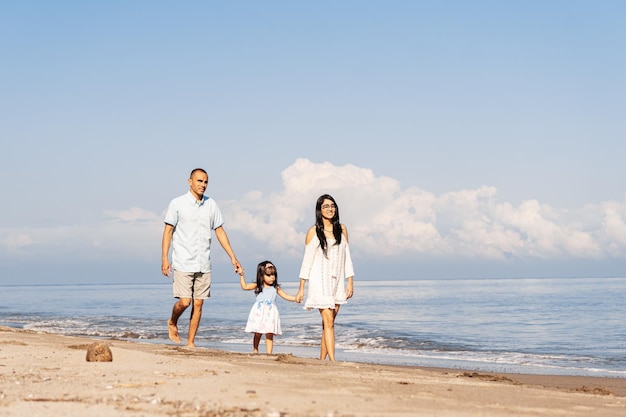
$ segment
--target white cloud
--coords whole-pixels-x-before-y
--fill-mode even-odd
[[[163,222],[163,216],[157,214],[137,207],[132,207],[127,210],[119,211],[108,210],[104,213],[109,221],[117,223],[146,223]]]
[[[27,247],[33,244],[33,239],[29,233],[22,231],[15,231],[11,233],[3,233],[4,238],[0,241],[5,250],[11,253],[19,250],[22,248]]]
[[[626,258],[626,200],[590,204],[578,210],[564,210],[551,207],[534,200],[527,200],[516,206],[499,200],[495,187],[484,186],[474,189],[452,191],[439,195],[414,187],[403,188],[396,179],[375,175],[371,170],[352,165],[336,166],[329,163],[315,163],[306,159],[298,159],[282,172],[283,188],[274,192],[250,191],[237,200],[220,202],[228,233],[245,238],[247,248],[269,248],[293,260],[301,258],[306,230],[314,223],[314,207],[316,199],[325,192],[333,195],[338,202],[342,222],[348,226],[350,239],[355,255],[377,262],[384,260],[429,258],[446,259],[585,259]],[[104,212],[102,222],[45,228],[6,229],[1,231],[0,254],[4,256],[40,259],[45,256],[71,256],[87,259],[115,259],[159,261],[163,214],[131,206],[128,210]]]
[[[438,196],[415,187],[403,189],[398,181],[387,177],[377,177],[371,170],[350,165],[336,166],[329,163],[315,163],[305,159],[299,159],[282,173],[284,190],[265,196],[258,192],[249,193],[242,201],[225,202],[231,219],[229,228],[252,236],[276,249],[281,249],[293,255],[301,255],[305,230],[314,222],[314,205],[319,194],[330,193],[338,201],[342,221],[348,226],[351,241],[360,254],[367,257],[414,256],[496,259],[518,258],[563,259],[570,257],[582,259],[597,259],[605,257],[626,257],[626,203],[613,202],[591,205],[577,211],[556,209],[534,200],[525,201],[517,206],[499,201],[495,187],[484,186],[477,189],[452,191]]]
[[[22,228],[18,230],[3,230],[0,242],[0,252],[13,258],[42,260],[43,259],[63,257],[68,259],[67,263],[71,265],[72,259],[89,260],[102,260],[111,259],[112,263],[119,259],[132,259],[145,260],[160,255],[160,234],[162,230],[162,217],[154,213],[133,207],[125,211],[105,211],[102,221],[94,224],[81,224],[41,228]]]
[[[609,254],[616,257],[622,257],[624,254],[624,249],[626,246],[626,224],[624,220],[626,217],[626,204],[620,204],[616,202],[605,202],[599,206],[603,213],[602,228],[602,234],[604,246]]]

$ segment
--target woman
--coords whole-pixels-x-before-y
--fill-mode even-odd
[[[326,193],[318,198],[316,205],[316,224],[307,231],[305,242],[305,251],[300,272],[300,285],[296,298],[297,303],[303,300],[305,282],[308,281],[308,292],[304,308],[308,310],[317,308],[320,312],[322,319],[322,330],[320,359],[324,360],[327,356],[330,361],[335,361],[335,343],[334,322],[341,304],[346,303],[353,295],[353,267],[348,244],[348,234],[346,226],[341,224],[339,218],[339,210],[333,197]]]

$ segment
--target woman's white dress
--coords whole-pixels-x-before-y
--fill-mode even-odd
[[[345,287],[345,279],[354,276],[354,272],[348,244],[344,236],[339,245],[335,245],[335,239],[327,237],[327,256],[324,255],[318,236],[316,234],[305,247],[305,251],[299,277],[308,281],[308,290],[304,308],[308,310],[324,308],[334,308],[336,304],[343,304],[347,302]]]
[[[281,328],[280,317],[276,304],[277,292],[275,287],[264,287],[262,292],[257,294],[255,302],[250,311],[247,323],[245,328],[245,332],[254,333],[260,333],[264,334],[271,333],[279,335],[282,334]]]

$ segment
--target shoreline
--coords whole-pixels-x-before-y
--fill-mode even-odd
[[[452,371],[465,371],[469,370],[484,373],[491,373],[512,375],[519,374],[554,376],[593,377],[621,378],[626,379],[626,372],[602,370],[591,371],[584,369],[547,368],[538,366],[480,362],[461,359],[451,360],[446,360],[447,364],[443,364],[441,359],[418,358],[409,358],[398,355],[393,356],[356,352],[351,348],[347,350],[337,345],[335,356],[338,362],[353,362],[377,365],[388,365],[412,367],[427,369],[446,369]],[[297,346],[286,344],[282,344],[280,339],[274,340],[274,353],[292,354],[295,356],[315,359],[319,358],[319,346]],[[251,341],[245,344],[233,343],[213,343],[209,345],[199,344],[200,347],[239,353],[251,353]],[[169,340],[161,340],[154,343],[170,343]],[[262,340],[261,345],[263,351],[264,347]],[[146,340],[140,341],[151,343]],[[127,339],[133,341],[137,339]]]
[[[174,345],[98,339],[37,332],[0,326],[0,416],[64,415],[69,416],[242,416],[421,416],[434,415],[475,416],[548,416],[552,415],[585,416],[591,415],[618,416],[626,414],[626,378],[497,373],[467,370],[346,362],[331,363],[282,353],[272,355],[240,353],[204,348],[187,348]],[[113,355],[113,362],[86,362],[86,348],[95,341],[108,343]]]

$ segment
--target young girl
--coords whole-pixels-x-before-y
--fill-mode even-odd
[[[277,295],[288,301],[296,301],[296,297],[285,293],[279,285],[277,279],[277,271],[275,266],[269,261],[263,261],[257,265],[257,274],[255,283],[246,283],[244,275],[240,274],[240,283],[243,290],[254,290],[257,295],[255,304],[251,308],[245,330],[245,332],[254,333],[253,344],[253,349],[254,353],[258,353],[259,343],[263,334],[265,334],[266,340],[266,352],[271,355],[273,348],[273,335],[282,333],[279,313],[275,303]]]

